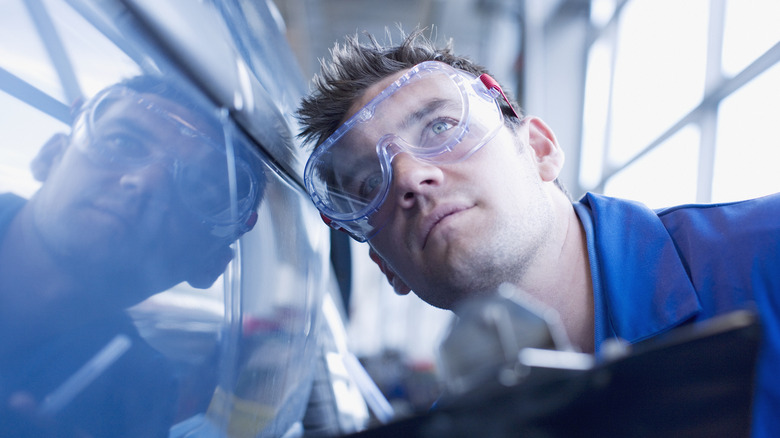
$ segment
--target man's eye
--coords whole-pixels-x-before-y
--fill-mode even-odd
[[[370,175],[364,179],[359,191],[359,195],[365,199],[370,198],[381,184],[382,180],[382,176],[381,173],[377,173]]]
[[[440,134],[452,128],[453,124],[449,122],[440,120],[435,122],[431,125],[431,129],[434,134]]]
[[[420,134],[420,138],[417,145],[424,148],[435,148],[439,147],[442,141],[441,135],[446,135],[447,132],[454,128],[457,124],[450,118],[438,118],[426,124],[425,124]]]
[[[103,143],[104,153],[120,159],[138,160],[147,158],[150,154],[150,152],[144,143],[133,136],[121,133],[117,133],[104,138]]]

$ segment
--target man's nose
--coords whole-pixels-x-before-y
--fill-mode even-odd
[[[443,172],[439,167],[431,163],[422,161],[407,153],[400,153],[392,160],[393,172],[393,183],[398,204],[405,208],[410,208],[422,198],[430,195],[434,190],[440,186],[443,180]]]
[[[169,193],[173,184],[173,177],[165,162],[154,162],[145,165],[125,170],[120,177],[119,182],[120,186],[123,190],[131,192],[138,195],[151,195],[157,197],[164,196]]]

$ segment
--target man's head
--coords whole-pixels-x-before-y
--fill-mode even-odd
[[[190,93],[164,80],[142,76],[108,87],[78,109],[70,135],[57,134],[41,149],[32,166],[36,178],[44,183],[30,201],[35,229],[53,254],[73,264],[74,269],[91,270],[93,278],[104,283],[117,282],[137,291],[140,299],[186,280],[196,287],[209,287],[232,258],[231,243],[254,225],[255,211],[264,190],[264,175],[250,146],[233,138],[227,143],[220,116]]]
[[[502,126],[502,117],[495,97],[479,78],[438,61],[426,61],[383,80],[368,89],[363,98],[358,99],[349,112],[353,115],[334,133],[316,149],[308,161],[304,176],[307,188],[319,210],[337,226],[348,232],[359,241],[368,240],[382,229],[394,212],[393,203],[386,201],[393,179],[393,162],[399,154],[409,154],[422,161],[438,165],[458,162],[467,159],[493,138]],[[376,145],[372,149],[367,144]],[[387,81],[393,82],[385,87]]]
[[[555,219],[551,198],[566,196],[557,186],[557,178],[564,156],[549,128],[537,117],[518,118],[510,105],[479,77],[487,70],[463,57],[454,56],[450,47],[438,48],[418,31],[406,37],[399,46],[385,47],[369,36],[370,44],[362,45],[355,36],[332,50],[333,59],[315,79],[316,90],[302,104],[299,114],[305,128],[300,136],[316,145],[306,171],[307,188],[326,221],[371,244],[371,255],[400,294],[412,291],[436,307],[452,308],[456,302],[471,295],[490,292],[506,281],[517,283],[545,245]],[[370,189],[353,189],[353,180],[362,181]],[[385,189],[378,197],[372,191],[378,187]],[[374,168],[373,177],[360,173]],[[431,133],[430,143],[420,139]]]
[[[488,73],[487,69],[465,57],[454,55],[451,43],[443,47],[436,46],[433,41],[424,36],[423,30],[418,30],[408,35],[402,35],[403,41],[398,45],[382,46],[372,35],[366,35],[369,44],[362,44],[358,35],[348,36],[343,45],[336,45],[331,51],[332,59],[330,63],[322,63],[321,73],[314,78],[315,89],[312,94],[303,100],[298,114],[304,125],[301,135],[305,142],[319,145],[345,121],[346,115],[355,102],[364,94],[367,89],[381,80],[402,70],[409,69],[425,61],[438,61],[477,76]],[[508,103],[499,102],[507,124],[519,122]],[[515,108],[519,108],[516,104],[512,103]]]
[[[367,43],[363,43],[358,35],[346,36],[343,44],[336,44],[331,50],[331,62],[321,61],[321,73],[313,78],[314,89],[310,95],[303,99],[297,114],[303,128],[299,135],[305,144],[318,147],[344,123],[350,114],[357,110],[353,107],[365,94],[367,89],[388,77],[427,61],[437,61],[478,77],[489,74],[488,69],[466,57],[455,54],[451,39],[443,46],[437,46],[434,41],[424,35],[424,29],[418,29],[407,35],[400,30],[402,41],[397,45],[382,45],[373,35],[366,33]],[[520,127],[523,117],[519,104],[499,90],[502,98],[497,100],[505,124],[511,129],[516,130]],[[564,194],[569,195],[563,183],[557,179],[553,182]]]

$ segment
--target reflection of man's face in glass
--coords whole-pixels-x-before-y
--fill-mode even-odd
[[[223,144],[214,140],[223,138],[219,125],[208,119],[210,115],[194,113],[175,103],[151,94],[134,93],[126,96],[112,96],[80,117],[74,126],[73,133],[52,156],[41,190],[35,195],[35,226],[52,252],[110,280],[134,284],[141,290],[152,292],[164,290],[183,280],[202,287],[209,286],[231,258],[230,239],[216,237],[204,218],[230,206],[227,162]],[[246,195],[248,174],[238,171],[238,196]]]

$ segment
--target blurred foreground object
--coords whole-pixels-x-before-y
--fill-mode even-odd
[[[760,324],[754,312],[739,311],[680,328],[653,339],[629,346],[616,345],[600,357],[559,349],[544,317],[508,298],[497,297],[470,302],[441,348],[445,374],[454,380],[447,382],[448,392],[432,412],[350,436],[359,437],[538,437],[607,436],[655,437],[660,436],[711,437],[748,437],[755,367],[760,338]]]

